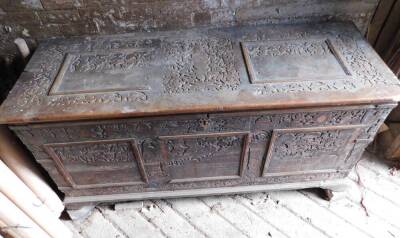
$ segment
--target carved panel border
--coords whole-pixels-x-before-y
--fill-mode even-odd
[[[50,86],[48,93],[48,95],[71,95],[76,94],[99,93],[111,92],[132,91],[143,91],[150,90],[150,88],[146,86],[117,87],[102,89],[92,90],[86,89],[88,90],[83,90],[65,91],[59,92],[58,90],[66,73],[71,65],[72,62],[75,57],[84,56],[95,56],[100,53],[105,55],[115,53],[127,53],[140,52],[144,49],[129,49],[131,50],[124,49],[126,50],[121,50],[109,52],[104,51],[104,52],[100,51],[92,52],[81,52],[83,53],[73,52],[65,53],[61,64],[57,72],[56,76]]]
[[[273,151],[275,144],[277,138],[279,134],[287,133],[300,132],[308,133],[309,132],[316,132],[336,130],[343,130],[354,129],[355,131],[345,144],[348,144],[354,141],[352,144],[356,143],[357,137],[361,134],[362,130],[361,129],[366,127],[366,125],[359,124],[359,125],[332,126],[315,127],[303,128],[293,128],[275,129],[273,130],[271,138],[269,142],[268,149],[266,157],[264,161],[264,165],[262,168],[261,175],[262,177],[283,176],[304,174],[325,172],[330,173],[335,171],[331,169],[321,170],[315,170],[299,171],[283,172],[275,173],[267,172],[268,168],[273,156]],[[346,155],[343,156],[345,163],[351,153],[351,150],[349,150]]]
[[[259,84],[272,83],[270,84],[279,83],[287,83],[294,82],[298,81],[298,78],[291,78],[289,77],[279,81],[275,82],[271,82],[265,79],[261,80],[257,80],[255,74],[255,69],[253,64],[251,60],[250,53],[248,47],[249,45],[254,44],[262,46],[268,45],[268,43],[275,42],[291,42],[296,40],[290,39],[288,40],[280,40],[258,41],[244,41],[240,42],[240,44],[245,64],[250,80],[251,84]],[[327,48],[330,52],[335,58],[343,70],[345,74],[345,76],[335,79],[346,79],[351,78],[353,74],[350,66],[346,62],[344,57],[337,46],[329,39],[320,38],[322,39],[316,38],[311,39],[304,39],[304,42],[311,43],[317,42],[321,42],[326,45]],[[318,77],[312,77],[302,78],[302,82],[308,81],[321,80],[332,80],[332,77],[324,77],[323,75]]]
[[[77,142],[57,143],[53,143],[43,144],[43,148],[49,155],[53,160],[57,169],[62,176],[69,185],[74,189],[85,189],[105,187],[121,186],[138,185],[148,183],[148,176],[145,169],[143,159],[140,154],[136,143],[135,139],[131,138],[127,138],[123,139],[101,140],[81,141]],[[64,165],[61,158],[57,154],[54,150],[54,147],[61,146],[66,146],[88,144],[95,144],[114,143],[118,142],[126,142],[130,145],[136,161],[139,173],[142,181],[129,182],[109,183],[97,184],[89,185],[82,185],[76,184],[72,176],[67,170]]]
[[[216,137],[239,136],[243,136],[243,141],[242,148],[240,154],[240,160],[239,171],[238,175],[226,176],[203,177],[195,178],[173,179],[169,181],[170,184],[174,183],[193,182],[209,181],[218,180],[241,179],[245,174],[245,167],[248,162],[248,154],[250,143],[251,138],[251,134],[248,130],[243,132],[232,132],[210,133],[195,134],[185,135],[163,136],[159,136],[161,147],[161,152],[164,160],[168,160],[167,155],[167,150],[165,141],[171,139],[193,138]]]

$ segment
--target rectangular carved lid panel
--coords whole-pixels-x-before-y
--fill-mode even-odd
[[[154,63],[152,62],[151,51],[118,51],[116,52],[110,52],[74,53],[67,53],[65,57],[58,73],[49,91],[49,95],[62,95],[71,94],[94,93],[122,91],[148,90],[150,88],[141,80],[146,77],[146,72],[140,68],[147,64],[147,70],[150,70]]]
[[[273,25],[216,29],[202,29],[172,32],[138,33],[134,34],[64,39],[52,39],[41,43],[26,68],[0,109],[0,123],[16,123],[107,118],[184,113],[297,107],[398,101],[400,94],[400,87],[396,78],[352,25],[347,23],[325,23],[323,24]]]
[[[251,83],[266,83],[299,81],[314,80],[319,80],[346,79],[346,76],[351,76],[350,70],[346,67],[342,57],[329,39],[308,39],[303,41],[299,40],[259,41],[242,42],[242,48]]]

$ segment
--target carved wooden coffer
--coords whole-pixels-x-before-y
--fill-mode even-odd
[[[201,29],[172,32],[164,32],[49,40],[40,44],[20,78],[1,107],[1,123],[9,125],[65,194],[64,202],[71,209],[85,204],[149,198],[188,196],[323,186],[345,178],[377,131],[380,125],[400,98],[399,82],[350,23],[326,23],[308,25],[279,25],[216,29]]]

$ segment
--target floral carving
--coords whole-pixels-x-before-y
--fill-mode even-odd
[[[235,59],[233,51],[235,45],[233,41],[222,39],[198,39],[198,40],[171,42],[165,43],[163,48],[166,52],[167,58],[173,62],[168,67],[167,71],[163,77],[164,91],[170,94],[195,92],[202,91],[238,90],[240,79],[235,63]],[[203,62],[199,63],[194,63],[199,60]]]
[[[163,189],[181,189],[223,186],[234,186],[242,184],[284,183],[288,182],[322,180],[333,178],[341,178],[346,175],[347,171],[319,173],[308,173],[306,169],[304,174],[281,175],[268,171],[260,176],[263,159],[267,156],[264,150],[268,147],[272,134],[272,130],[278,128],[286,128],[286,131],[276,138],[275,145],[281,149],[272,147],[274,163],[291,163],[297,158],[310,158],[325,159],[324,155],[335,155],[337,151],[342,149],[345,142],[354,135],[354,129],[316,131],[300,132],[287,130],[294,127],[311,127],[357,125],[364,124],[367,128],[361,129],[359,137],[354,136],[355,140],[372,138],[380,124],[392,107],[386,106],[377,108],[365,107],[328,111],[298,112],[300,111],[286,112],[281,111],[269,114],[262,112],[258,115],[246,115],[234,117],[221,115],[217,118],[209,117],[196,118],[178,117],[165,121],[166,117],[138,120],[118,120],[114,122],[104,123],[97,122],[71,125],[42,127],[16,126],[12,128],[34,155],[38,162],[51,172],[60,187],[65,187],[59,174],[55,173],[55,163],[50,156],[43,148],[43,144],[54,143],[82,142],[72,145],[54,146],[50,147],[64,163],[81,163],[87,166],[92,166],[96,163],[105,166],[111,166],[115,163],[130,163],[136,159],[132,149],[126,141],[97,144],[87,144],[84,140],[102,140],[123,138],[135,138],[139,146],[139,155],[144,158],[144,166],[148,174],[151,187]],[[244,175],[238,179],[213,180],[178,183],[167,183],[172,179],[193,178],[218,176],[220,171],[230,175],[238,175],[245,134],[198,137],[191,136],[171,138],[171,133],[195,134],[204,132],[203,126],[220,125],[219,121],[227,121],[224,131],[250,124],[249,164],[244,163],[243,167],[246,171]],[[348,166],[358,159],[364,147],[356,144],[357,148],[350,151]],[[217,166],[212,168],[221,168],[217,172],[206,169],[208,164],[226,162],[226,166]],[[142,186],[127,186],[120,192],[126,192],[128,188],[133,192],[144,191]],[[198,168],[198,174],[193,177],[189,168]],[[115,186],[110,189],[103,187],[102,192],[117,191]],[[166,139],[158,139],[158,135],[170,136]],[[340,160],[330,157],[333,164]],[[227,127],[232,124],[238,124],[233,127]],[[193,124],[185,126],[189,121]],[[163,155],[161,149],[165,150]]]
[[[305,81],[285,83],[271,83],[256,87],[256,93],[260,95],[270,95],[276,93],[316,92],[325,91],[338,91],[342,90],[351,91],[367,87],[373,87],[376,85],[391,85],[398,86],[393,77],[384,77],[381,71],[370,61],[365,52],[366,46],[359,42],[361,40],[341,35],[333,39],[332,39],[340,55],[340,59],[344,61],[349,68],[352,77],[349,79],[333,79],[325,80]],[[297,48],[292,46],[284,46],[272,47],[270,55],[303,54],[314,54],[326,52],[323,48],[316,48],[313,46],[309,51],[308,47],[302,48]],[[262,50],[254,50],[256,52],[262,53]],[[267,48],[263,50],[267,53]]]
[[[307,181],[326,180],[336,178],[341,178],[345,177],[348,173],[347,171],[339,171],[341,172],[321,173],[314,173],[308,174],[294,175],[276,176],[266,177],[266,182],[271,183],[283,183],[301,181]]]
[[[184,138],[170,139],[166,141],[166,145],[168,153],[168,157],[172,160],[167,163],[170,166],[181,166],[185,165],[185,162],[202,162],[215,159],[216,154],[221,154],[230,152],[234,148],[236,149],[239,148],[239,151],[242,145],[243,137],[241,136],[225,136],[221,137],[209,137],[189,138],[191,139]]]
[[[143,102],[147,101],[148,97],[145,92],[138,91],[129,92],[125,93],[122,92],[118,93],[110,93],[98,94],[86,95],[80,94],[82,95],[66,96],[52,96],[52,99],[48,102],[48,106],[58,107],[63,106],[77,105],[100,104],[115,104],[131,102]]]
[[[253,143],[264,143],[270,139],[272,134],[272,131],[259,131],[255,133],[253,133],[251,141]]]
[[[287,160],[294,159],[302,159],[314,156],[320,154],[328,154],[342,149],[345,145],[347,141],[343,138],[343,134],[347,134],[342,130],[330,130],[332,131],[311,132],[307,133],[303,132],[299,132],[283,133],[278,135],[279,144],[275,145],[273,149],[275,154],[281,159]]]
[[[363,122],[364,118],[368,111],[367,109],[355,109],[353,110],[343,110],[320,112],[304,112],[294,113],[272,114],[263,115],[255,118],[255,123],[257,127],[261,127],[267,125],[275,125],[275,127],[282,127],[293,126],[300,127],[309,126],[326,125],[353,124],[358,124]]]
[[[272,41],[267,44],[247,45],[247,49],[250,56],[290,56],[294,55],[305,56],[322,55],[330,53],[328,46],[324,41]]]
[[[86,164],[103,163],[114,163],[129,162],[134,161],[135,158],[130,145],[129,142],[120,142],[116,143],[106,143],[84,144],[73,145],[59,146],[52,146],[53,151],[55,152],[62,161],[69,163],[73,162],[77,162]]]
[[[231,95],[251,95],[260,103],[262,96],[275,98],[275,94],[295,94],[301,92],[313,92],[342,91],[351,92],[378,85],[392,85],[397,87],[398,82],[382,67],[373,63],[376,56],[370,53],[371,50],[352,28],[334,25],[335,27],[312,29],[308,27],[285,27],[280,30],[273,27],[263,27],[252,29],[238,29],[236,34],[214,34],[214,31],[193,31],[191,37],[181,38],[167,33],[163,35],[151,34],[138,37],[92,37],[44,42],[36,51],[27,68],[3,105],[4,111],[17,117],[32,115],[31,120],[35,117],[46,116],[48,106],[59,115],[71,112],[77,106],[81,111],[90,110],[88,105],[107,105],[116,106],[123,111],[123,105],[132,111],[140,109],[148,109],[149,101],[172,97],[182,94],[195,94],[199,96],[203,92],[223,92]],[[328,39],[334,44],[337,51],[336,57],[341,59],[351,75],[345,79],[334,79],[303,81],[285,83],[274,82],[249,86],[246,82],[242,82],[245,76],[244,67],[241,62],[239,42],[257,42],[260,46],[248,45],[251,55],[268,55],[272,56],[303,55],[310,56],[329,53],[329,48],[322,39]],[[97,88],[89,93],[81,93],[73,95],[63,95],[49,94],[53,82],[59,72],[66,55],[72,55],[72,63],[68,66],[67,73],[113,73],[147,65],[149,60],[159,68],[142,79],[150,85],[147,89],[139,88],[101,92],[96,92]],[[245,97],[251,101],[253,97]]]
[[[135,51],[131,52],[113,52],[109,53],[85,54],[72,55],[71,63],[69,64],[68,71],[69,73],[73,73],[77,72],[82,73],[108,73],[123,72],[131,70],[135,67],[143,67],[145,63],[150,61],[152,55],[151,52],[141,51]]]
[[[35,67],[32,71],[24,73],[17,83],[22,85],[13,88],[10,94],[14,95],[15,101],[11,104],[7,100],[5,106],[12,108],[18,108],[18,110],[29,107],[33,105],[45,105],[51,107],[94,104],[117,104],[129,102],[144,102],[148,100],[147,92],[138,90],[134,91],[110,93],[86,94],[56,96],[48,96],[47,94],[59,69],[59,65],[63,62],[64,56],[67,52],[84,48],[86,42],[81,42],[74,45],[70,45],[56,44],[48,46],[44,49],[39,50],[38,55],[35,55],[33,66],[27,65],[29,71],[31,67]],[[141,52],[135,52],[130,54],[117,53],[106,56],[94,55],[78,56],[74,58],[73,64],[69,66],[69,72],[75,72],[79,71],[84,72],[107,70],[113,71],[131,67],[135,64],[143,64],[144,58],[149,57],[148,54]],[[86,48],[91,49],[91,44],[89,44]],[[102,64],[94,64],[100,60]]]

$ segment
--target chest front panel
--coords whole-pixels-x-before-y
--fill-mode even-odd
[[[70,196],[132,192],[176,190],[257,184],[283,183],[297,181],[321,180],[344,177],[358,159],[363,149],[372,139],[382,121],[394,105],[381,105],[379,106],[331,107],[326,108],[266,111],[253,111],[233,113],[215,113],[113,120],[89,122],[54,123],[13,127],[13,129],[38,160],[47,170],[63,192]]]

